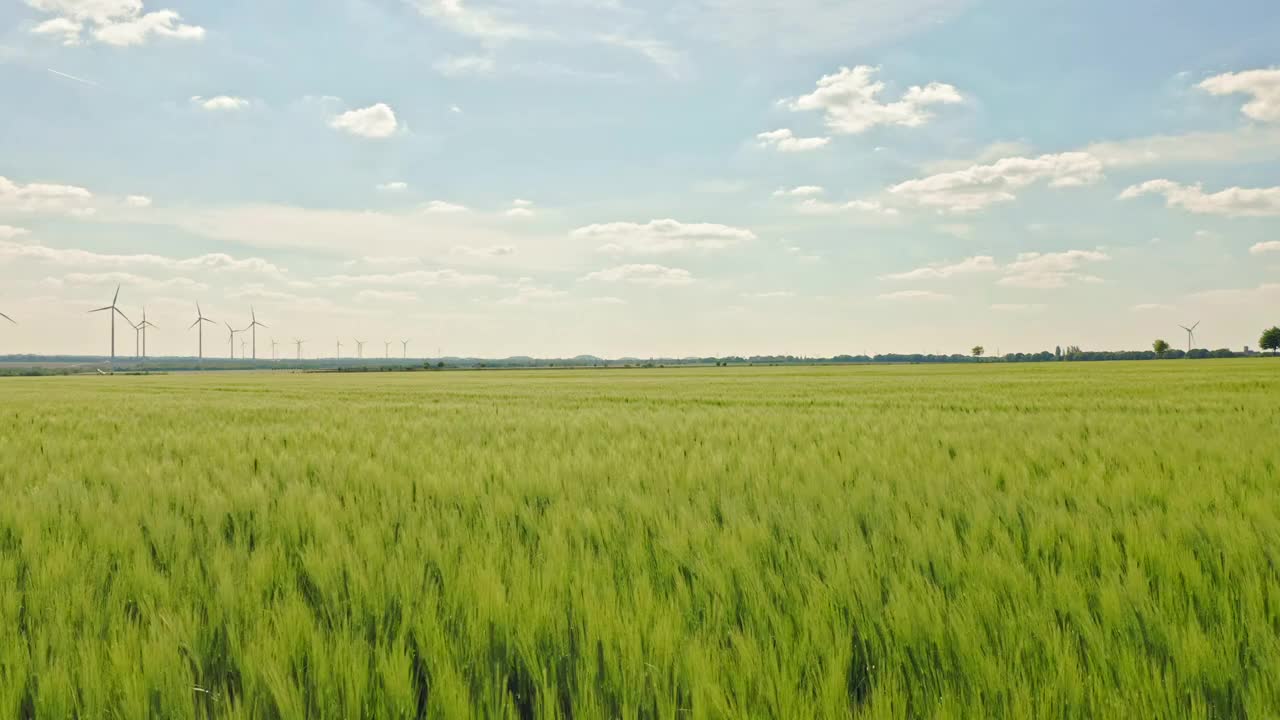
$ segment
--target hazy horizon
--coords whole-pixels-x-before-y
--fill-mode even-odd
[[[225,322],[244,327],[252,305],[263,323],[258,350],[302,336],[313,354],[342,338],[367,337],[379,356],[383,339],[411,338],[421,357],[660,357],[909,353],[1036,352],[1074,344],[1089,350],[1142,350],[1158,337],[1185,350],[1184,324],[1199,322],[1196,347],[1242,349],[1280,319],[1280,12],[1261,0],[1190,7],[1144,0],[1119,6],[1094,0],[1067,6],[975,0],[905,0],[896,3],[758,0],[348,0],[200,3],[189,0],[25,0],[0,7],[0,220],[0,314],[0,354],[108,355],[109,318],[86,311],[108,304],[118,284],[122,310],[160,326],[147,337],[149,356],[196,354],[195,303],[219,324],[205,330],[205,355],[226,354]],[[119,323],[116,355],[132,354],[132,332]]]

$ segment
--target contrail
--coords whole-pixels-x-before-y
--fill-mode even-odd
[[[47,68],[48,72],[64,78],[66,78],[77,82],[95,87],[102,87],[98,83],[55,70],[51,68]]]

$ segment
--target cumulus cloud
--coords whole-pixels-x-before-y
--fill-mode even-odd
[[[1231,187],[1215,193],[1206,193],[1200,184],[1184,185],[1168,179],[1156,179],[1126,188],[1120,195],[1120,199],[1131,199],[1151,194],[1164,195],[1167,207],[1179,208],[1193,213],[1219,215],[1233,217],[1263,217],[1280,215],[1280,187],[1262,188]]]
[[[1029,157],[1005,158],[990,164],[973,166],[967,169],[941,173],[893,185],[888,189],[891,194],[919,205],[956,213],[973,212],[997,203],[1014,201],[1017,191],[1044,180],[1051,187],[1073,187],[1096,183],[1104,176],[1102,163],[1088,153],[1069,152]]]
[[[1005,303],[991,304],[991,309],[1001,312],[1018,313],[1034,313],[1042,311],[1046,308],[1046,305],[1033,303],[1029,304]]]
[[[840,203],[826,201],[815,198],[808,198],[795,205],[797,211],[808,214],[820,215],[827,214],[836,214],[844,212],[856,212],[892,216],[899,215],[899,209],[885,206],[878,200],[853,200]]]
[[[611,283],[625,283],[652,286],[679,286],[691,284],[694,280],[692,274],[687,270],[654,264],[628,264],[593,272],[581,277],[580,281],[593,281]]]
[[[88,273],[70,273],[59,278],[48,277],[44,282],[47,287],[58,288],[69,286],[93,286],[97,285],[114,286],[124,285],[149,290],[173,290],[206,291],[209,285],[189,278],[181,277],[160,279],[123,272]]]
[[[141,195],[130,195],[125,198],[125,203],[128,207],[137,208],[145,208],[149,207],[154,203],[150,197]]]
[[[796,293],[789,291],[763,291],[765,292],[743,293],[743,297],[759,299],[781,299],[794,297]]]
[[[491,11],[471,7],[463,0],[409,0],[410,4],[417,8],[422,14],[456,33],[491,42],[495,42],[528,37],[534,34],[526,26],[505,19]]]
[[[591,304],[604,305],[621,305],[626,304],[626,301],[620,298],[612,296],[598,296],[590,299]]]
[[[780,188],[771,194],[775,197],[809,197],[823,194],[825,191],[822,186],[806,185],[804,186],[798,186],[790,188]]]
[[[408,185],[406,182],[398,181],[379,183],[376,187],[377,190],[385,192],[401,192],[408,189]]]
[[[451,77],[467,75],[490,75],[496,70],[496,62],[493,57],[485,55],[465,55],[463,56],[450,56],[442,58],[434,63],[433,67],[439,74]]]
[[[29,231],[23,228],[6,225],[0,225],[0,240],[10,240],[25,235],[29,234]]]
[[[465,206],[461,205],[439,200],[434,200],[425,204],[422,209],[423,213],[436,214],[451,214],[468,212],[470,210]]]
[[[378,304],[395,303],[411,303],[418,302],[419,298],[416,294],[410,291],[393,291],[371,290],[362,290],[355,295],[355,301],[363,303],[374,303]]]
[[[236,111],[245,109],[250,105],[249,101],[243,98],[224,95],[220,95],[215,97],[207,98],[200,96],[191,96],[191,102],[198,107],[207,111]]]
[[[1085,151],[1097,158],[1107,167],[1135,167],[1159,163],[1165,164],[1180,163],[1215,164],[1235,162],[1261,162],[1280,159],[1280,126],[1246,126],[1227,131],[1185,133],[1178,135],[1155,135],[1124,140],[1093,143],[1086,147]]]
[[[1006,275],[997,281],[999,285],[1033,289],[1055,289],[1078,283],[1094,284],[1103,282],[1100,278],[1079,272],[1080,268],[1088,264],[1111,260],[1109,256],[1101,251],[1091,250],[1069,250],[1064,252],[1048,253],[1029,252],[1019,254],[1016,260],[1003,268]]]
[[[684,223],[671,219],[660,219],[644,223],[618,222],[585,226],[572,231],[571,238],[598,241],[606,243],[598,249],[607,252],[634,254],[658,254],[690,249],[710,250],[727,248],[744,241],[754,240],[756,236],[751,230],[712,223]]]
[[[201,40],[206,33],[202,27],[182,23],[180,14],[169,9],[145,12],[142,0],[25,0],[27,5],[38,11],[55,16],[33,27],[33,33],[60,37],[64,45],[80,45],[83,41],[86,30],[92,39],[105,44],[121,47],[143,44],[153,37],[160,37],[184,40]]]
[[[1242,106],[1241,110],[1243,114],[1252,119],[1263,122],[1280,122],[1280,68],[1273,68],[1221,74],[1207,79],[1199,84],[1199,88],[1215,96],[1241,94],[1250,96],[1251,100]]]
[[[516,248],[512,246],[507,246],[502,246],[479,247],[461,246],[455,246],[452,251],[457,254],[479,257],[486,257],[490,258],[511,256],[516,254]]]
[[[967,274],[999,271],[999,266],[991,256],[974,256],[955,263],[938,263],[932,264],[906,272],[886,275],[885,279],[906,281],[911,280],[942,279]]]
[[[933,117],[929,108],[936,105],[961,103],[964,98],[955,87],[948,84],[933,82],[923,86],[913,86],[898,100],[886,103],[878,99],[885,87],[884,82],[872,79],[879,71],[878,67],[861,65],[853,68],[843,67],[833,74],[821,77],[814,92],[793,99],[781,101],[792,111],[823,111],[826,126],[833,132],[840,134],[859,134],[877,126],[886,125],[916,127],[924,124]]]
[[[966,258],[960,261],[935,263],[905,272],[885,275],[882,279],[900,281],[941,280],[960,276],[987,273],[1000,273],[1004,275],[996,282],[1005,286],[1042,289],[1066,287],[1071,284],[1102,282],[1099,278],[1079,272],[1084,265],[1110,260],[1109,256],[1098,250],[1069,250],[1064,252],[1046,253],[1031,252],[1019,254],[1014,261],[1003,265],[990,256],[977,256]]]
[[[537,286],[527,281],[516,283],[515,294],[498,300],[498,304],[509,305],[524,305],[539,301],[558,299],[568,295],[567,291],[545,286]]]
[[[1250,254],[1261,254],[1271,252],[1280,253],[1280,241],[1266,241],[1254,244],[1250,249]]]
[[[1172,305],[1157,303],[1144,303],[1135,305],[1131,309],[1134,311],[1142,312],[1151,311],[1167,311],[1176,309]]]
[[[824,137],[810,137],[806,138],[796,137],[791,130],[786,128],[760,133],[756,136],[759,146],[763,148],[772,148],[782,152],[801,152],[814,150],[827,145],[831,139]]]
[[[40,245],[0,241],[0,260],[30,260],[82,267],[128,268],[138,269],[149,268],[168,271],[216,271],[256,273],[282,278],[288,271],[260,257],[238,258],[222,253],[212,253],[186,258],[176,258],[151,254],[108,254],[76,249],[53,248]]]
[[[419,270],[394,273],[366,274],[358,275],[344,274],[322,277],[316,282],[331,287],[390,286],[424,286],[469,287],[495,285],[499,283],[499,278],[492,275],[464,273],[451,269]]]
[[[901,301],[935,301],[948,300],[953,299],[951,295],[931,291],[917,290],[904,290],[877,295],[880,300]]]
[[[512,207],[503,213],[507,216],[515,218],[524,218],[533,217],[536,213],[533,207],[532,201],[516,198],[512,203]]]
[[[1192,298],[1198,300],[1221,305],[1242,306],[1250,308],[1255,308],[1259,306],[1273,306],[1280,301],[1280,283],[1265,283],[1253,288],[1209,290],[1193,294]]]
[[[398,122],[393,110],[386,103],[378,103],[368,107],[345,112],[331,119],[330,126],[356,136],[374,139],[383,139],[391,136],[398,130]]]
[[[69,185],[45,183],[33,183],[22,185],[0,175],[0,209],[9,209],[27,212],[48,212],[78,214],[88,214],[94,212],[90,205],[93,199],[93,194],[85,188]]]

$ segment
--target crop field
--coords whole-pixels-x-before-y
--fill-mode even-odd
[[[1257,359],[1139,363],[346,374],[234,374],[0,379],[0,718],[351,718],[454,717],[697,718],[1271,718],[1280,716],[1280,362]]]

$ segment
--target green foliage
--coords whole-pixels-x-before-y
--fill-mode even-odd
[[[1258,345],[1264,350],[1280,351],[1280,327],[1274,326],[1263,332]]]
[[[1212,363],[1129,363],[772,368],[354,374],[241,374],[5,379],[0,390],[0,717],[83,718],[639,717],[970,718],[1275,717],[1280,709],[1280,446],[1274,442],[1280,378],[1268,361],[1225,360]]]
[[[981,358],[985,353],[985,349],[982,345],[977,345],[972,348],[971,353],[973,357],[977,358]]]
[[[1158,356],[1162,356],[1171,348],[1168,342],[1162,339],[1158,339],[1153,342],[1152,349]]]

